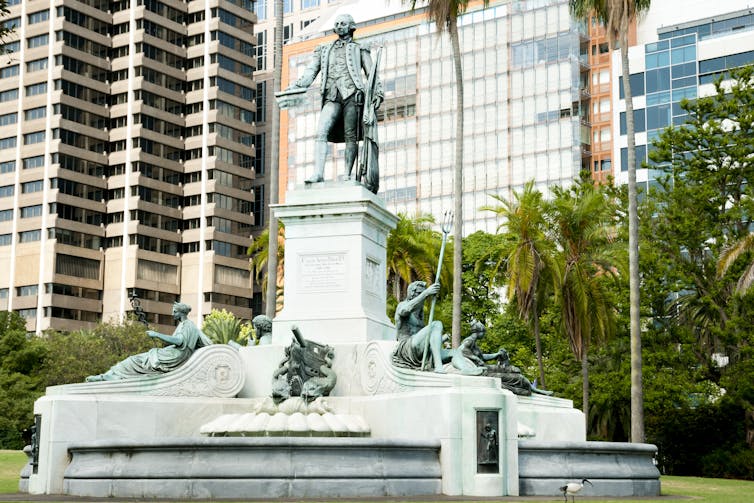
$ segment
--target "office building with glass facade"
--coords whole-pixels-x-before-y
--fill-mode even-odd
[[[232,309],[241,318],[251,318],[251,281],[246,251],[258,206],[254,193],[254,14],[251,0],[186,1],[182,0],[133,0],[112,2],[99,0],[9,0],[4,25],[14,29],[0,58],[0,249],[0,308],[16,311],[26,318],[29,331],[84,328],[102,319],[118,318],[132,309],[128,294],[136,293],[151,325],[170,331],[172,302],[179,299],[191,305],[198,319],[215,307]]]
[[[680,107],[681,100],[714,94],[714,81],[732,68],[754,63],[754,11],[745,0],[733,0],[715,3],[702,0],[667,0],[653,5],[637,27],[637,44],[629,48],[629,54],[636,134],[636,154],[637,184],[646,191],[662,173],[653,168],[648,158],[652,143],[666,126],[684,124],[687,115]],[[620,126],[613,154],[617,162],[614,168],[615,177],[619,183],[627,183],[627,144],[625,127],[625,100],[623,95],[620,56],[616,53],[613,60],[615,105],[614,122]]]

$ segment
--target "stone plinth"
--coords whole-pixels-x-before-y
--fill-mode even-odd
[[[558,488],[568,483],[586,478],[592,482],[592,486],[586,485],[578,495],[588,497],[592,496],[611,497],[648,497],[660,495],[660,473],[653,462],[657,449],[655,445],[639,443],[598,442],[588,441],[580,442],[520,440],[518,448],[519,480],[520,496],[551,496],[562,495]]]
[[[286,203],[273,207],[275,214],[285,225],[285,257],[284,308],[273,321],[273,344],[288,344],[292,338],[290,327],[298,324],[304,337],[325,344],[395,339],[393,325],[386,315],[386,246],[388,233],[396,224],[398,218],[386,209],[382,200],[355,182],[331,182],[289,191],[286,196]]]
[[[78,444],[70,448],[71,462],[65,472],[64,492],[68,495],[122,498],[168,498],[180,500],[232,498],[237,500],[283,498],[332,498],[395,497],[439,494],[441,490],[439,451],[440,443],[436,441],[387,440],[363,438],[241,438],[237,437],[125,442],[91,442]]]

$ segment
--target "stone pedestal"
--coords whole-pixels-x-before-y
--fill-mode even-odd
[[[275,214],[285,226],[285,257],[284,308],[273,321],[273,344],[288,344],[292,338],[290,327],[297,324],[305,338],[327,344],[395,339],[394,327],[386,315],[386,246],[388,232],[396,226],[397,218],[385,208],[382,200],[355,182],[326,182],[308,187],[300,187],[287,193],[286,203],[272,207]]]

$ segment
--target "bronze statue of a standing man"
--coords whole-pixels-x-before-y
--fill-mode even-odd
[[[373,65],[369,49],[354,41],[353,36],[356,26],[352,16],[345,14],[336,18],[333,31],[339,36],[335,41],[319,45],[315,50],[313,59],[302,75],[289,89],[310,87],[317,75],[321,73],[322,110],[320,115],[315,146],[315,172],[305,183],[323,182],[328,140],[337,143],[345,142],[346,179],[350,178],[355,161],[358,155],[358,140],[365,136],[363,117],[371,117],[373,124],[366,127],[375,127],[374,110],[379,107],[384,98],[382,87],[373,70]],[[364,103],[365,96],[371,95],[371,103]],[[377,191],[376,186],[372,189],[365,183],[373,192]],[[373,84],[370,89],[368,80]],[[361,71],[366,75],[366,81]]]

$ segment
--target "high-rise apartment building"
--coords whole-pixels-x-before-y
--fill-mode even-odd
[[[131,310],[129,294],[135,291],[150,323],[169,330],[171,303],[178,299],[191,305],[198,319],[213,308],[227,308],[244,318],[251,318],[251,280],[246,250],[256,214],[263,210],[254,190],[254,16],[252,0],[187,1],[183,0],[9,0],[4,25],[15,29],[0,63],[0,308],[21,312],[30,331],[82,328],[101,319],[116,318]]]
[[[508,197],[532,178],[545,193],[552,184],[569,185],[583,167],[591,166],[590,92],[589,37],[585,24],[575,22],[570,15],[568,0],[541,0],[528,2],[492,1],[487,9],[479,2],[472,2],[467,13],[458,18],[465,86],[464,167],[464,234],[478,230],[495,231],[499,223],[494,213],[479,210],[481,206],[495,203],[490,194]],[[443,211],[452,208],[456,101],[452,52],[448,35],[439,35],[424,10],[393,12],[381,18],[365,18],[362,9],[347,10],[345,5],[333,13],[350,12],[358,24],[355,36],[361,43],[383,48],[380,71],[386,98],[379,111],[380,131],[380,193],[390,210],[410,214],[429,213],[439,217]],[[281,166],[289,170],[281,175],[281,184],[288,189],[300,184],[311,174],[314,157],[314,139],[320,106],[319,89],[316,84],[310,87],[307,106],[286,111],[280,120],[286,134],[281,137]],[[331,38],[332,19],[322,19],[313,37],[285,46],[283,84],[294,81],[311,59],[315,46]],[[333,146],[324,177],[329,180],[343,173],[343,145]]]
[[[643,168],[654,140],[666,126],[684,124],[687,114],[679,106],[683,98],[692,99],[714,93],[714,81],[732,68],[754,63],[754,8],[749,0],[731,0],[724,2],[711,2],[703,0],[665,0],[652,3],[649,11],[638,22],[636,44],[629,48],[629,62],[635,121],[637,182],[640,188],[648,189],[662,173],[651,166]],[[627,183],[627,143],[625,127],[625,100],[623,96],[620,56],[615,54],[613,64],[613,94],[615,101],[613,122],[619,126],[613,151],[614,176],[619,183]]]

